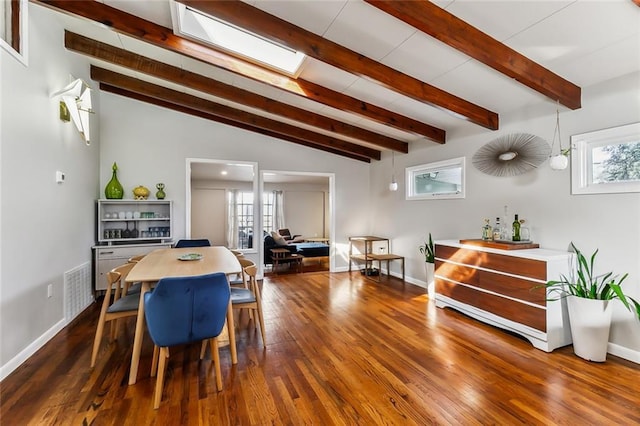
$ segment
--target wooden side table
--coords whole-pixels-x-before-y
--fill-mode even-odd
[[[288,249],[280,248],[273,248],[275,249],[270,249],[272,254],[273,266],[273,271],[276,276],[277,274],[277,269],[279,264],[287,263],[291,264],[291,263],[295,264],[296,270],[298,273],[302,272],[302,261],[304,256],[295,253],[291,253]]]

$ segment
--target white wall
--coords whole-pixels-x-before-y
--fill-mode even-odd
[[[99,96],[94,96],[97,113],[93,118],[92,132],[95,136],[91,145],[87,147],[73,124],[61,122],[58,117],[58,100],[50,99],[49,95],[69,83],[69,74],[83,78],[91,84],[86,63],[64,49],[62,28],[50,18],[51,12],[29,3],[29,67],[24,66],[0,48],[1,111],[1,235],[0,328],[0,379],[17,366],[64,325],[62,273],[91,260],[91,247],[94,242],[95,211],[94,200],[97,194],[99,142],[97,119],[100,110]],[[55,183],[55,170],[66,172],[65,184]],[[53,285],[53,297],[47,298],[47,284]]]
[[[510,133],[523,132],[538,135],[550,141],[555,127],[555,105],[549,101],[509,115],[501,115],[501,130],[494,132],[478,130],[475,134],[463,135],[449,134],[445,146],[421,142],[411,144],[409,155],[395,155],[396,172],[399,182],[399,191],[388,192],[390,156],[371,166],[371,185],[372,213],[370,217],[371,233],[392,238],[393,251],[407,257],[407,276],[424,286],[424,260],[418,250],[430,231],[435,239],[480,238],[484,218],[502,217],[503,205],[508,205],[510,214],[518,213],[530,226],[533,239],[545,248],[567,250],[571,241],[587,254],[599,248],[597,268],[600,272],[630,273],[623,287],[629,295],[640,301],[640,193],[601,195],[571,195],[570,170],[552,171],[546,163],[535,171],[515,177],[492,177],[477,171],[471,163],[472,156],[479,148],[496,137]],[[561,110],[560,118],[564,146],[568,144],[570,135],[640,121],[640,75],[636,73],[597,86],[583,88],[583,107],[575,111]],[[431,200],[405,201],[404,168],[461,156],[467,158],[466,198],[462,200]],[[640,363],[640,326],[625,309],[616,309],[610,340],[619,350]]]
[[[369,164],[348,159],[213,122],[107,93],[101,93],[101,121],[100,184],[103,188],[109,180],[111,164],[116,161],[119,167],[119,180],[123,184],[126,196],[130,196],[132,188],[141,184],[151,188],[158,182],[164,182],[167,198],[174,201],[174,223],[176,240],[185,236],[185,158],[234,160],[258,162],[259,170],[279,170],[293,172],[335,173],[336,227],[336,269],[345,269],[347,265],[348,236],[367,232],[369,173]],[[261,253],[246,256],[259,263]],[[260,243],[256,248],[262,250]]]

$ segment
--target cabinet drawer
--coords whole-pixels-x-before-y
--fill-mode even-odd
[[[435,245],[435,256],[438,258],[462,264],[490,269],[540,280],[546,280],[546,262],[542,261],[491,253],[469,249],[439,245]]]
[[[541,284],[537,282],[493,272],[456,264],[436,260],[436,274],[437,274],[450,280],[466,284],[517,299],[522,300],[542,306],[546,306],[545,287],[534,288]]]
[[[435,283],[436,293],[441,294],[450,298],[494,314],[518,323],[523,324],[546,333],[546,310],[494,295],[486,293],[461,285],[436,278]]]

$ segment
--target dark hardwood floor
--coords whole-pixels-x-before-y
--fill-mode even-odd
[[[438,309],[425,296],[423,290],[395,279],[380,284],[362,277],[359,272],[331,274],[320,272],[268,277],[262,285],[268,345],[263,349],[259,333],[247,324],[246,314],[240,319],[238,335],[238,365],[231,366],[228,348],[221,349],[223,391],[217,393],[210,358],[198,360],[199,345],[172,348],[161,409],[152,410],[152,397],[155,380],[149,377],[152,347],[149,337],[145,337],[137,384],[127,385],[134,322],[130,322],[114,344],[103,344],[96,367],[90,370],[90,355],[98,311],[96,303],[1,383],[0,425],[228,425],[306,424],[329,425],[424,425],[428,424],[481,425],[493,424],[640,425],[640,366],[612,356],[603,364],[589,363],[573,355],[571,345],[546,354],[522,339],[449,310]]]

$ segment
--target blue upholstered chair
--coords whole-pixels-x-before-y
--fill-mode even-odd
[[[207,247],[211,246],[210,240],[206,239],[181,239],[176,243],[175,248],[201,247]]]
[[[217,390],[222,390],[222,383],[217,338],[223,329],[230,303],[230,289],[225,273],[214,273],[200,276],[163,278],[159,281],[153,292],[144,294],[145,314],[149,333],[155,345],[152,367],[152,377],[158,368],[154,398],[154,408],[158,409],[162,397],[163,383],[170,346],[209,340],[212,348],[212,357],[215,369]]]

